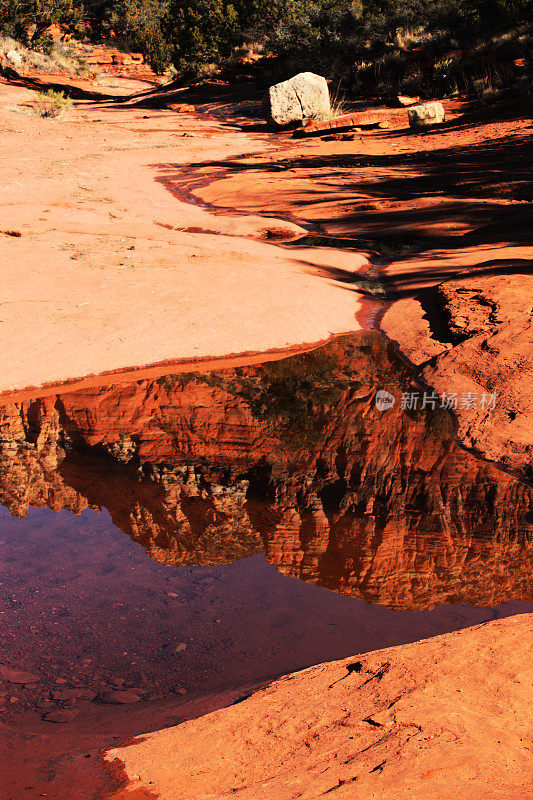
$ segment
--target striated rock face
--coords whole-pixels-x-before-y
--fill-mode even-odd
[[[412,800],[416,798],[443,800],[456,796],[471,800],[489,796],[501,800],[526,798],[531,781],[527,770],[530,721],[524,711],[530,704],[529,653],[523,642],[530,641],[533,615],[521,615],[418,642],[319,665],[283,677],[239,703],[167,729],[146,734],[123,746],[106,751],[105,759],[123,767],[129,780],[128,789],[113,796],[126,798],[144,790],[164,800],[198,800],[209,797],[243,800],[309,800],[331,796],[340,800]]]
[[[416,298],[402,299],[387,311],[381,324],[388,336],[400,343],[401,348],[412,361],[421,365],[424,379],[439,392],[470,392],[479,397],[496,394],[495,407],[487,411],[478,403],[457,409],[458,433],[463,442],[489,459],[502,463],[506,468],[518,470],[530,479],[533,475],[533,450],[531,430],[533,415],[533,337],[531,315],[533,280],[530,275],[505,274],[447,281],[427,291],[423,302]]]
[[[68,509],[78,514],[88,507],[87,499],[65,483],[58,471],[58,467],[65,460],[66,452],[63,446],[65,439],[53,398],[29,404],[10,405],[0,409],[0,501],[14,516],[25,517],[30,506],[58,511]]]
[[[395,608],[429,607],[441,602],[466,602],[489,605],[508,599],[531,598],[531,527],[526,521],[533,494],[530,486],[467,453],[452,442],[450,420],[443,410],[406,411],[401,408],[400,393],[415,390],[404,368],[378,336],[347,337],[318,351],[279,362],[217,373],[175,376],[60,395],[55,398],[8,406],[0,411],[0,501],[16,515],[23,516],[31,505],[78,512],[87,507],[106,507],[118,527],[144,546],[151,557],[164,564],[219,564],[265,549],[268,560],[282,573]],[[374,400],[378,388],[386,388],[396,399],[394,407],[379,412]]]
[[[264,550],[258,531],[252,531],[245,509],[247,480],[230,478],[227,485],[217,484],[218,472],[202,466],[172,464],[177,460],[173,435],[150,421],[151,402],[168,402],[168,392],[157,385],[145,385],[129,405],[128,386],[114,415],[110,413],[108,402],[113,405],[112,392],[50,398],[34,403],[8,406],[0,410],[0,502],[16,516],[25,517],[30,506],[81,513],[85,508],[108,508],[116,526],[144,546],[152,558],[164,564],[211,564],[224,563]],[[240,422],[235,425],[236,437],[232,444],[232,422],[219,412],[227,432],[195,420],[202,434],[196,438],[200,456],[203,434],[219,434],[222,446],[226,443],[230,458],[238,462]],[[132,436],[121,432],[121,421],[127,431],[130,425],[137,425],[138,434]],[[190,399],[189,409],[195,416],[198,409]],[[201,389],[196,401],[205,402]]]

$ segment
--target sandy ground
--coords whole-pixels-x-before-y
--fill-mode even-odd
[[[531,724],[530,685],[531,664],[526,644],[531,638],[532,615],[522,615],[407,645],[321,665],[284,677],[243,702],[179,726],[142,737],[123,747],[109,750],[106,757],[123,765],[131,782],[129,790],[141,789],[162,800],[278,800],[309,799],[331,795],[342,800],[411,800],[415,797],[447,800],[458,794],[466,800],[490,797],[499,800],[525,800],[531,789],[529,769]],[[126,790],[119,797],[135,797]]]
[[[331,280],[317,275],[317,269],[339,261],[330,251],[289,252],[265,239],[292,236],[305,232],[296,224],[253,214],[218,215],[181,197],[178,182],[192,165],[276,146],[217,121],[169,111],[80,103],[65,121],[42,119],[15,111],[35,97],[29,89],[2,84],[0,88],[0,121],[3,149],[1,180],[2,202],[0,340],[3,346],[0,391],[46,384],[108,371],[176,359],[190,359],[279,349],[326,340],[331,334],[358,329],[356,296]],[[346,253],[342,266],[350,273],[366,264],[364,257]]]

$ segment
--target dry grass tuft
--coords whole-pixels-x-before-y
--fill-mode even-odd
[[[34,113],[38,116],[45,118],[64,118],[68,112],[72,107],[73,103],[72,99],[68,97],[61,91],[48,90],[47,92],[38,93],[37,99],[33,104]]]

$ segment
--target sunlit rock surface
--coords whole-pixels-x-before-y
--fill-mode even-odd
[[[316,666],[284,677],[242,702],[180,725],[144,735],[124,746],[106,751],[106,759],[124,767],[130,782],[124,798],[137,789],[147,789],[162,800],[201,800],[208,797],[244,800],[309,800],[330,796],[344,800],[412,800],[416,798],[447,800],[455,795],[471,800],[489,796],[499,800],[526,798],[530,783],[528,771],[530,718],[524,712],[530,702],[529,655],[524,643],[531,640],[533,615],[521,615],[418,642]]]

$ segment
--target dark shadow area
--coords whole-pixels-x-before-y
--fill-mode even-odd
[[[283,173],[288,170],[297,171],[297,178],[309,177],[309,188],[295,197],[291,218],[300,223],[308,206],[341,202],[347,210],[335,216],[313,217],[313,226],[319,232],[333,229],[341,232],[337,235],[319,235],[319,240],[295,242],[293,246],[328,246],[369,250],[374,263],[384,265],[394,259],[397,274],[386,278],[389,290],[398,296],[413,293],[416,284],[446,280],[465,269],[450,259],[455,249],[500,243],[528,244],[531,240],[533,216],[529,202],[532,196],[531,171],[532,148],[530,136],[516,134],[472,145],[457,145],[442,149],[368,156],[362,154],[282,156],[270,162],[239,159],[216,160],[187,165],[186,169],[177,164],[155,164],[161,182],[173,193],[186,194],[189,201],[222,213],[230,213],[238,209],[214,207],[200,199],[194,192],[212,182],[239,174]],[[530,274],[532,261],[522,258],[502,261],[491,259],[480,252],[475,275],[494,275],[509,271]],[[281,199],[279,208],[270,202],[268,215],[287,219],[287,201]],[[410,262],[415,252],[418,264],[417,272],[401,271],[401,261]],[[424,251],[432,250],[431,265],[424,269]],[[347,276],[334,274],[338,279],[346,282]],[[438,250],[444,251],[440,260]],[[437,268],[434,260],[442,262]]]
[[[383,288],[383,292],[388,300],[396,300],[406,297],[412,297],[416,296],[420,299],[427,291],[435,285],[444,281],[452,279],[456,281],[470,281],[474,278],[485,277],[492,277],[505,274],[512,275],[533,275],[533,260],[518,259],[509,261],[495,260],[476,265],[475,268],[458,271],[456,265],[447,269],[443,266],[433,266],[427,269],[420,268],[415,271],[400,272],[394,275],[382,275],[379,280]],[[360,276],[342,268],[331,268],[323,266],[319,268],[320,273],[331,279],[347,284],[353,284],[353,290],[367,294],[376,294],[365,290],[364,283],[362,289]],[[309,269],[316,272],[317,268],[315,264],[308,262]],[[421,289],[421,284],[427,287]]]
[[[265,162],[247,163],[242,160],[213,161],[202,165],[210,169],[209,181],[220,180],[233,174],[297,171],[299,177],[309,178],[309,188],[295,198],[295,217],[305,216],[305,207],[342,203],[347,210],[332,218],[329,212],[323,217],[313,215],[313,222],[318,229],[340,231],[334,238],[354,239],[354,247],[360,239],[412,240],[414,250],[463,247],[500,242],[526,244],[531,241],[532,217],[530,202],[532,198],[531,167],[533,152],[531,137],[525,134],[515,134],[480,143],[406,153],[375,155],[350,154],[302,155]],[[454,267],[434,276],[443,280],[458,269]],[[269,214],[279,213],[275,206],[270,205]],[[212,168],[218,168],[221,173],[214,178]],[[285,211],[286,201],[281,201],[279,211]],[[380,254],[387,255],[387,247]],[[339,176],[344,179],[339,187]]]
[[[172,104],[181,103],[193,106],[199,110],[215,115],[226,121],[231,117],[232,127],[239,126],[239,120],[243,120],[245,125],[251,124],[254,129],[256,125],[261,129],[268,129],[267,125],[261,119],[261,103],[264,90],[248,85],[228,85],[215,82],[202,82],[192,86],[187,86],[182,81],[176,80],[164,86],[136,93],[124,98],[118,98],[117,102],[121,105],[134,108],[164,108]]]
[[[313,217],[315,228],[342,230],[342,238],[409,238],[425,243],[425,247],[462,246],[493,242],[527,243],[531,240],[532,214],[528,202],[532,199],[531,164],[533,153],[530,136],[516,135],[474,145],[371,156],[358,154],[326,155],[309,155],[248,163],[241,159],[215,160],[187,166],[188,176],[196,175],[194,188],[241,173],[282,173],[291,169],[309,180],[309,188],[295,198],[295,216],[305,218],[305,207],[341,202],[347,209],[344,214]],[[184,171],[170,172],[171,164],[155,166],[166,171],[165,181],[175,184],[180,181]],[[270,205],[269,215],[286,215],[286,201],[280,201],[280,208]],[[219,174],[213,175],[213,168],[220,170]],[[339,187],[339,177],[343,178],[342,188]],[[510,205],[514,201],[521,205]]]
[[[431,268],[412,271],[400,272],[392,276],[384,276],[383,281],[391,299],[398,299],[411,296],[419,296],[422,291],[421,284],[432,285],[451,279],[455,281],[469,281],[474,278],[487,277],[493,277],[501,275],[533,274],[533,260],[524,259],[496,260],[481,263],[459,272],[456,265],[446,269]]]
[[[203,166],[224,168],[225,175],[250,170],[269,172],[300,169],[308,171],[321,170],[321,179],[334,176],[338,170],[397,169],[408,167],[419,172],[414,175],[387,176],[379,182],[365,180],[364,174],[358,173],[358,183],[347,183],[345,188],[353,188],[359,194],[367,192],[371,196],[399,200],[408,200],[422,195],[443,196],[454,198],[480,198],[490,189],[490,197],[499,196],[517,200],[533,200],[533,190],[531,184],[532,141],[530,136],[513,135],[500,138],[496,141],[466,146],[458,145],[451,147],[407,153],[394,153],[382,155],[344,154],[299,156],[295,158],[273,160],[269,163],[248,164],[231,160],[205,162]],[[327,193],[322,190],[319,202],[327,199]],[[329,174],[322,171],[330,169]]]
[[[43,92],[51,90],[61,92],[65,95],[75,100],[86,100],[98,102],[119,100],[123,98],[86,89],[63,82],[43,81],[32,77],[19,75],[14,69],[7,67],[5,68],[0,68],[0,76],[7,80],[12,85]]]

